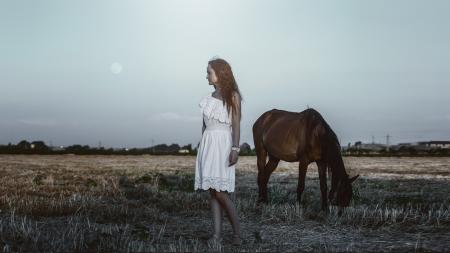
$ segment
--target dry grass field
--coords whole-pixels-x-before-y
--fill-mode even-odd
[[[387,252],[450,252],[450,158],[380,158],[344,157],[348,174],[361,174],[354,184],[354,200],[341,217],[333,207],[328,214],[320,212],[320,195],[318,177],[315,163],[309,166],[303,205],[296,204],[297,163],[281,162],[269,181],[269,205],[257,206],[256,157],[240,157],[237,167],[236,182],[236,192],[231,195],[240,216],[245,244],[238,248],[230,245],[231,225],[224,219],[224,244],[211,248],[205,243],[212,228],[207,192],[193,192],[193,184],[195,156],[87,156],[65,155],[46,156],[34,155],[0,155],[0,249],[5,252],[187,252]]]

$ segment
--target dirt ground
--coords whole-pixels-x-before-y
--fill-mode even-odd
[[[340,217],[333,206],[328,214],[320,212],[320,194],[316,164],[309,165],[302,206],[296,203],[298,163],[281,162],[269,181],[269,204],[260,206],[256,204],[258,191],[256,183],[256,157],[241,156],[236,167],[236,191],[230,195],[239,213],[244,240],[243,246],[235,247],[230,244],[232,229],[226,217],[223,224],[224,244],[211,247],[205,243],[212,230],[212,223],[207,192],[193,190],[195,156],[110,156],[44,155],[0,155],[0,248],[5,252],[187,252],[403,252],[449,252],[450,246],[450,157],[435,158],[343,157],[349,176],[361,174],[354,184],[354,198],[350,207]]]

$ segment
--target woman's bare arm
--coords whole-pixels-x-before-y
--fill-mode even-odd
[[[233,102],[237,105],[236,107],[236,111],[232,113],[232,146],[239,147],[240,134],[240,130],[241,110],[241,99],[238,93],[236,91],[233,95]]]
[[[206,125],[204,119],[203,120],[202,132],[202,136],[204,131],[205,131],[206,127]]]

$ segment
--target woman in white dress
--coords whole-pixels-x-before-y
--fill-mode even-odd
[[[215,90],[212,94],[208,94],[201,99],[199,104],[203,117],[202,137],[197,152],[194,189],[208,190],[210,193],[210,202],[213,219],[214,229],[214,233],[207,243],[221,243],[221,234],[223,211],[226,211],[234,232],[232,242],[236,245],[242,244],[240,229],[239,219],[235,208],[229,196],[229,192],[234,192],[235,184],[235,165],[238,159],[239,151],[240,126],[241,114],[241,95],[230,66],[225,60],[218,58],[209,61],[207,68],[207,77],[209,84],[214,86]]]

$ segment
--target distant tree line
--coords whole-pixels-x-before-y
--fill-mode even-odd
[[[360,148],[353,148],[355,147],[344,149],[342,153],[345,156],[413,156],[411,157],[418,156],[450,156],[450,149],[446,148],[431,148],[425,149],[419,148],[412,146],[406,146],[402,147],[387,149],[385,148],[377,150]]]
[[[0,145],[0,154],[66,154],[89,155],[141,155],[145,154],[158,155],[197,155],[197,148],[192,148],[192,144],[181,146],[177,144],[173,144],[169,145],[165,144],[159,144],[151,147],[141,148],[115,148],[93,147],[86,145],[75,144],[70,146],[62,147],[48,147],[44,141],[38,141],[28,142],[27,140],[23,140],[16,144]],[[249,144],[244,143],[239,147],[241,148],[240,155],[255,155],[255,150],[251,148]]]
[[[177,144],[159,144],[151,147],[141,148],[115,148],[93,147],[86,145],[75,144],[70,146],[62,147],[48,147],[44,141],[37,141],[29,142],[25,139],[16,144],[0,145],[0,154],[66,154],[89,155],[141,155],[145,154],[156,155],[196,155],[198,145],[193,149],[191,144],[181,146]],[[433,148],[423,149],[412,146],[404,146],[390,149],[383,148],[376,150],[357,147],[343,148],[341,153],[345,156],[450,156],[450,149],[446,148]],[[240,147],[240,156],[256,156],[256,151],[247,143],[243,143]]]

